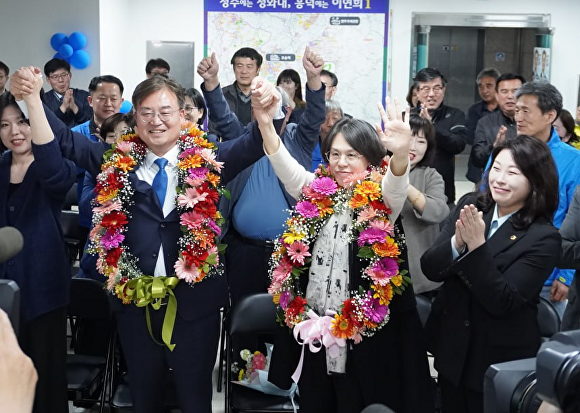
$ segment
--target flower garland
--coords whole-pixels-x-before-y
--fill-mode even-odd
[[[216,161],[216,146],[207,140],[205,132],[201,131],[193,124],[186,124],[177,141],[179,149],[177,172],[180,185],[177,189],[176,206],[179,213],[182,234],[178,240],[179,256],[174,265],[177,280],[169,281],[172,289],[180,279],[192,285],[222,271],[219,261],[219,254],[223,248],[219,241],[223,219],[216,206],[222,191],[219,186],[222,163]],[[129,173],[141,165],[147,153],[147,147],[135,133],[122,136],[112,148],[104,154],[104,161],[97,177],[93,214],[93,228],[90,234],[89,252],[98,254],[97,270],[108,279],[107,288],[126,304],[133,302],[142,304],[147,292],[135,293],[136,280],[144,281],[154,277],[143,274],[136,264],[138,260],[123,243],[130,214],[129,209],[135,203],[132,199],[135,191],[129,181]],[[151,289],[148,282],[144,289]]]
[[[362,274],[362,278],[369,281],[370,288],[366,289],[361,286],[350,294],[333,318],[329,332],[338,339],[352,339],[357,343],[365,336],[371,336],[389,322],[389,306],[394,294],[401,294],[411,281],[406,270],[399,270],[399,246],[401,241],[387,215],[391,212],[383,202],[380,184],[386,171],[385,166],[360,173],[352,177],[348,188],[340,187],[322,164],[316,171],[314,180],[302,189],[302,194],[291,217],[287,221],[287,229],[277,241],[270,262],[271,284],[268,291],[274,296],[274,301],[278,306],[278,322],[291,328],[309,319],[308,313],[311,309],[299,287],[301,274],[308,273],[312,257],[309,251],[316,240],[320,231],[332,214],[353,211],[355,216],[349,235],[351,241],[356,241],[359,247],[357,257],[369,262]]]

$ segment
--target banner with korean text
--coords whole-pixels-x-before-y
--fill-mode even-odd
[[[376,103],[381,101],[385,93],[389,0],[205,0],[205,55],[215,52],[220,64],[220,78],[222,86],[230,84],[235,80],[230,60],[235,51],[243,47],[253,47],[265,58],[260,74],[274,83],[282,70],[292,68],[300,74],[304,88],[306,79],[301,60],[306,46],[322,55],[326,62],[326,68],[336,74],[339,81],[335,99],[339,101],[344,111],[353,116],[374,123],[378,121]]]

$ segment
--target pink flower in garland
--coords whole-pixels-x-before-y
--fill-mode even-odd
[[[174,265],[177,277],[184,280],[189,283],[193,283],[197,281],[200,273],[197,267],[187,265],[184,259],[179,258]]]
[[[188,169],[188,177],[186,177],[185,182],[192,187],[196,187],[201,185],[206,179],[207,174],[209,171],[209,169],[204,167],[198,167],[200,168]]]
[[[336,183],[333,178],[325,177],[319,177],[312,182],[310,186],[313,190],[323,195],[328,196],[334,194],[338,188]]]
[[[314,218],[319,216],[319,214],[318,207],[314,204],[308,201],[301,201],[296,204],[296,211],[301,215],[306,218]]]
[[[205,160],[211,165],[215,168],[215,170],[219,172],[222,169],[224,162],[219,162],[215,160],[216,158],[216,153],[210,149],[206,148],[202,149],[202,150],[200,154],[204,160]]]
[[[107,249],[108,250],[119,247],[119,246],[124,239],[125,237],[124,235],[118,232],[114,232],[108,231],[101,237],[100,241],[101,245]]]
[[[113,211],[121,211],[122,209],[122,205],[120,201],[121,200],[116,199],[115,201],[106,201],[103,205],[96,207],[93,208],[93,212],[98,213],[107,214]]]
[[[378,219],[370,222],[369,226],[372,228],[384,231],[389,235],[392,236],[394,235],[394,227],[390,222],[385,220]]]
[[[190,156],[192,156],[199,152],[199,148],[195,147],[194,148],[190,148],[186,149],[179,154],[178,158],[181,159],[185,159]]]
[[[221,228],[213,219],[209,218],[208,217],[207,224],[217,236],[220,236],[221,234]]]
[[[273,273],[273,277],[274,281],[281,283],[283,283],[290,274],[292,269],[292,265],[290,263],[287,259],[282,259],[278,264],[278,266],[274,269]]]
[[[362,231],[359,235],[357,240],[359,247],[361,247],[366,244],[373,244],[377,242],[381,242],[385,240],[387,235],[385,231],[371,227]]]
[[[193,208],[197,203],[205,201],[207,197],[208,193],[202,193],[198,192],[195,188],[187,188],[184,194],[179,195],[177,198],[177,204],[181,207]]]
[[[133,147],[133,143],[129,141],[121,141],[116,144],[116,149],[121,152],[125,154],[127,154],[131,151]]]
[[[359,181],[361,182],[366,179],[366,178],[369,173],[369,172],[365,170],[366,171],[355,172],[351,174],[347,177],[344,180],[345,186],[350,186],[355,183]]]
[[[287,308],[290,301],[291,296],[289,291],[283,291],[280,295],[279,304],[282,309],[286,309]]]
[[[360,212],[358,217],[357,219],[357,223],[361,223],[366,222],[376,217],[376,211],[371,205]]]
[[[287,247],[287,251],[288,255],[293,263],[301,265],[304,265],[305,258],[312,255],[308,252],[309,246],[302,242],[298,241],[293,243]]]
[[[365,315],[368,319],[374,323],[379,323],[383,321],[388,312],[388,306],[380,304],[380,300],[373,298],[371,292],[367,290],[367,297],[362,300],[361,307]]]
[[[367,269],[366,273],[372,280],[376,284],[383,286],[387,285],[392,277],[397,275],[399,267],[397,261],[391,258],[386,257],[379,260],[372,267]]]
[[[205,218],[204,215],[197,213],[199,212],[192,211],[186,212],[181,215],[180,220],[180,224],[188,227],[188,229],[195,229],[200,227],[203,223]]]

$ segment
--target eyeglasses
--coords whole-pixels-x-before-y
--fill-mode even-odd
[[[335,151],[330,151],[325,154],[330,163],[338,163],[343,156],[344,154],[345,159],[348,164],[353,164],[357,162],[363,155],[353,152],[352,152],[345,154],[339,153],[341,152]]]
[[[185,113],[190,113],[195,109],[199,109],[198,107],[186,105],[184,108]]]
[[[139,119],[144,123],[148,123],[152,121],[155,117],[157,115],[161,121],[165,122],[170,120],[175,112],[179,112],[179,109],[173,110],[165,109],[159,112],[149,111],[138,112]]]
[[[443,88],[443,86],[439,85],[437,85],[432,87],[426,86],[420,87],[419,90],[421,93],[428,94],[429,94],[432,90],[434,94],[438,94],[442,92]]]
[[[58,74],[54,74],[49,76],[51,80],[55,81],[60,80],[64,80],[71,74],[67,72],[66,73]]]

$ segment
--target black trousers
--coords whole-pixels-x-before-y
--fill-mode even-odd
[[[59,413],[68,412],[68,405],[66,371],[67,340],[66,333],[67,312],[65,306],[39,316],[30,322],[20,323],[19,342],[23,352],[31,358],[38,373],[38,380],[36,388],[33,413]]]
[[[483,413],[483,393],[469,388],[463,385],[457,387],[440,375],[438,378],[438,382],[440,386],[442,407],[443,413]]]
[[[179,406],[183,413],[211,413],[212,387],[212,374],[217,354],[220,323],[218,312],[209,316],[191,321],[177,315],[171,342],[177,345],[172,352],[164,345],[160,345],[154,342],[147,329],[145,314],[145,310],[132,308],[125,311],[116,312],[117,324],[123,352],[126,358],[129,377],[129,384],[135,413],[158,413],[164,411],[164,391],[169,367],[171,368],[176,386]],[[161,330],[166,307],[159,310],[150,310],[152,332],[156,340],[161,343]]]

